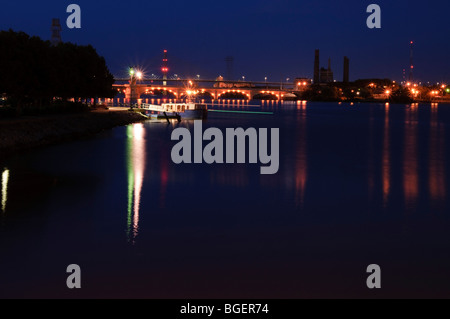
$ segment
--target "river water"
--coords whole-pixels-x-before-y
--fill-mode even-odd
[[[0,298],[221,298],[450,297],[450,105],[404,105],[286,102],[262,102],[236,103],[229,105],[213,106],[217,110],[264,112],[251,114],[211,112],[202,127],[233,128],[280,128],[280,168],[276,175],[260,175],[260,164],[174,164],[171,159],[171,133],[175,127],[185,127],[193,131],[193,121],[165,123],[147,122],[113,129],[91,138],[43,148],[15,156],[0,164],[2,178],[0,224]],[[80,265],[82,289],[69,290],[66,285],[67,265]],[[367,289],[367,267],[372,264],[380,265],[382,289]]]

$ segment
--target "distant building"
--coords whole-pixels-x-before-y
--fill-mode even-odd
[[[345,56],[344,59],[344,64],[343,81],[344,83],[348,83],[349,81],[349,58]]]
[[[307,89],[311,84],[311,79],[307,78],[295,78],[294,85],[295,83],[294,89],[297,91],[303,91]]]
[[[328,67],[327,69],[323,68],[320,68],[320,50],[316,49],[318,50],[315,50],[314,71],[314,75],[313,82],[314,84],[325,83],[329,83],[334,81],[334,75],[331,69],[331,59],[329,59],[328,63]]]
[[[328,64],[328,69],[322,68],[320,70],[320,83],[329,83],[334,81],[334,77],[333,73],[331,69],[331,59],[329,59]]]

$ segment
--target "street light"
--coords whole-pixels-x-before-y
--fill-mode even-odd
[[[245,76],[242,76],[243,81],[245,81]]]
[[[141,80],[143,76],[143,73],[141,71],[137,71],[136,74],[137,79]]]
[[[133,67],[130,67],[129,71],[130,79],[130,108],[134,107],[133,106],[132,101],[133,103],[133,97],[135,81],[135,74],[136,72]]]

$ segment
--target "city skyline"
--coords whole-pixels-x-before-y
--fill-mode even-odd
[[[409,70],[409,41],[415,41],[415,68],[414,73],[416,80],[437,82],[450,80],[450,70],[447,57],[450,52],[450,44],[443,41],[442,32],[446,24],[446,13],[450,6],[449,2],[437,1],[432,5],[420,5],[420,1],[402,0],[393,4],[386,1],[377,1],[382,10],[382,29],[369,29],[366,25],[368,1],[348,1],[344,4],[338,4],[328,0],[322,0],[312,3],[289,1],[254,1],[218,3],[173,1],[164,3],[147,3],[133,0],[126,6],[120,1],[100,1],[93,3],[83,0],[77,2],[82,10],[82,29],[69,29],[64,25],[68,15],[65,10],[70,1],[38,3],[16,2],[3,4],[0,16],[0,30],[12,29],[51,40],[51,24],[53,18],[60,18],[62,26],[62,40],[79,44],[92,44],[105,59],[112,73],[119,77],[126,75],[126,68],[131,65],[143,67],[147,73],[161,74],[162,53],[166,48],[169,53],[169,74],[194,75],[198,74],[208,79],[227,74],[225,57],[234,56],[234,79],[264,80],[267,76],[272,82],[299,77],[313,78],[314,50],[320,49],[323,62],[330,58],[335,80],[340,81],[343,76],[342,57],[346,56],[351,60],[350,81],[362,78],[388,78],[401,81],[403,69]]]

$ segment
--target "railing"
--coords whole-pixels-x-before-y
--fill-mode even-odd
[[[185,112],[187,105],[185,104],[179,103],[175,104],[175,103],[168,105],[169,104],[157,105],[142,103],[140,107],[147,110],[151,111],[162,112],[176,112],[180,113]]]
[[[167,79],[165,80],[163,79],[144,78],[136,81],[137,84],[144,84],[148,82],[154,82],[179,83],[181,88],[185,83],[193,82],[194,83],[220,83],[237,84],[241,84],[271,86],[275,86],[280,87],[280,85],[285,86],[294,86],[295,82],[271,81],[257,81],[227,80],[222,80],[220,81],[212,79]],[[115,82],[127,82],[128,85],[131,78],[115,78]]]

